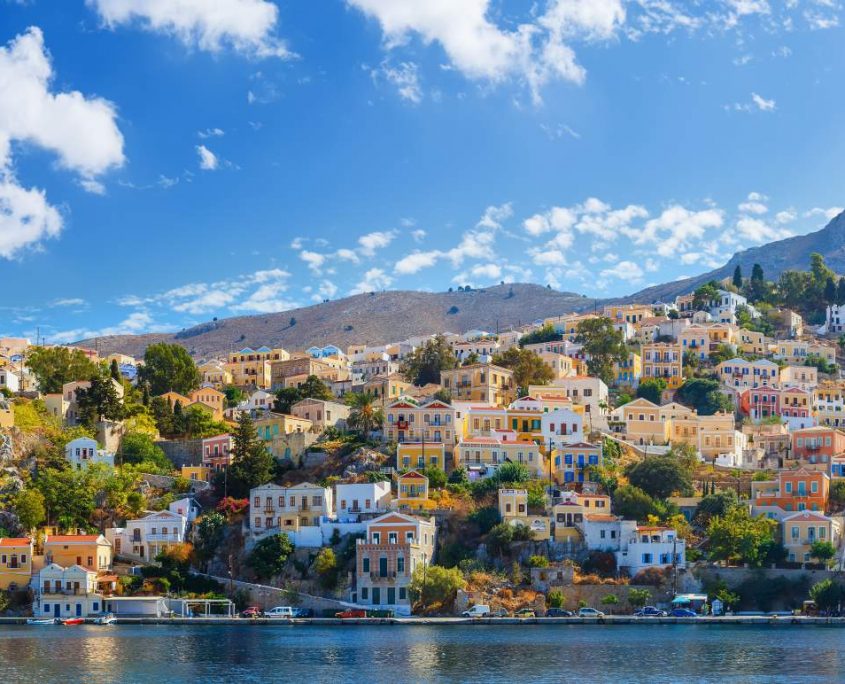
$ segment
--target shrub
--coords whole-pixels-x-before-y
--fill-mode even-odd
[[[533,555],[529,557],[528,562],[529,567],[535,568],[545,568],[549,566],[549,560],[544,556],[537,555]]]
[[[631,583],[638,585],[661,586],[666,578],[666,571],[660,568],[653,567],[649,567],[640,571],[632,578]]]
[[[553,590],[548,593],[547,599],[547,603],[548,607],[555,608],[562,608],[564,604],[564,595],[562,591],[558,590]]]

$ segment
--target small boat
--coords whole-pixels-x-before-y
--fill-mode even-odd
[[[78,617],[70,618],[63,620],[61,624],[67,626],[71,626],[83,624],[85,622],[84,618]]]
[[[94,624],[99,625],[110,625],[115,623],[116,619],[113,614],[109,613],[101,616],[96,617],[94,620]]]
[[[55,619],[51,618],[29,618],[26,622],[27,625],[55,625]]]

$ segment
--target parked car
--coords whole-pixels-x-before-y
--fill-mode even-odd
[[[277,606],[265,612],[264,616],[270,618],[294,618],[294,608],[287,606]]]
[[[578,617],[583,617],[593,618],[604,617],[604,613],[593,608],[587,607],[583,607],[578,610]]]
[[[298,618],[310,618],[314,617],[314,613],[313,609],[301,608],[293,608],[293,617]]]
[[[373,609],[368,612],[368,617],[377,618],[391,618],[395,617],[394,611],[389,609]]]
[[[367,611],[363,609],[348,609],[343,611],[335,613],[335,617],[343,619],[350,618],[367,618]]]
[[[527,608],[523,608],[515,612],[515,617],[520,618],[532,618],[536,617],[535,611],[531,609]]]
[[[256,606],[250,606],[240,613],[241,617],[246,618],[254,618],[261,617],[263,614],[262,610]]]
[[[545,615],[547,617],[574,617],[574,612],[570,611],[560,608],[548,608]]]
[[[690,618],[697,617],[697,613],[691,610],[683,608],[676,608],[671,611],[670,616],[674,617],[685,618]]]
[[[462,614],[463,617],[488,617],[491,613],[489,605],[476,605],[465,611]]]
[[[500,608],[495,610],[490,613],[490,617],[505,618],[510,616],[510,614],[505,608]]]
[[[666,617],[667,615],[666,611],[661,610],[653,606],[645,606],[634,613],[634,616],[639,617]]]

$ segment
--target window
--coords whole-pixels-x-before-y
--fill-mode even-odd
[[[646,565],[647,564],[651,564],[653,561],[653,557],[651,553],[643,553],[642,556],[642,564]]]
[[[369,596],[369,588],[367,587],[362,587],[361,590],[361,599],[364,600],[368,600]]]
[[[370,572],[370,557],[364,557],[362,561],[362,572],[366,573]],[[366,597],[363,593],[367,590],[362,588],[362,597]]]
[[[398,558],[397,556],[397,573],[404,573],[405,569],[405,560],[403,556],[399,556]]]

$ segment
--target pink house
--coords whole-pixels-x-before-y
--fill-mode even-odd
[[[228,467],[231,462],[231,453],[233,438],[228,434],[223,434],[208,438],[202,440],[202,458],[203,464],[213,468],[214,471],[219,471]]]

